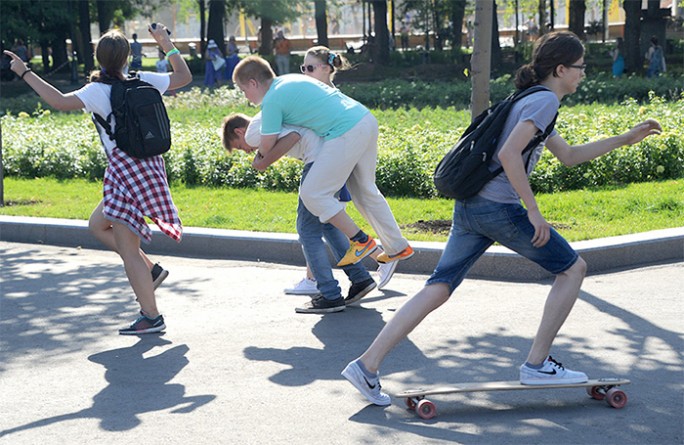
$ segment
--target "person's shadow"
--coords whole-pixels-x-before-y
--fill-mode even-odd
[[[216,399],[216,395],[185,396],[185,389],[183,385],[169,382],[190,362],[185,355],[190,349],[185,345],[179,345],[166,350],[158,355],[143,357],[155,347],[172,344],[173,343],[156,335],[142,336],[134,346],[102,352],[92,355],[88,359],[105,367],[105,375],[108,385],[93,397],[93,405],[89,408],[79,411],[55,416],[5,430],[0,432],[0,437],[21,431],[45,426],[59,422],[85,418],[100,419],[101,428],[108,431],[126,431],[134,428],[141,423],[139,415],[143,413],[175,408],[171,413],[188,413]]]

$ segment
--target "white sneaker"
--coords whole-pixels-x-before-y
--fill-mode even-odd
[[[317,295],[321,292],[317,289],[316,280],[310,279],[305,277],[291,288],[284,289],[284,294],[297,295]]]
[[[544,385],[563,384],[582,383],[588,381],[587,375],[581,372],[569,370],[563,367],[562,364],[556,361],[550,356],[542,363],[543,366],[539,369],[533,369],[523,364],[520,368],[520,382],[524,385]]]
[[[381,406],[387,406],[391,404],[391,400],[390,396],[382,392],[378,376],[371,378],[366,377],[366,376],[359,366],[356,360],[354,360],[347,365],[341,374],[343,376],[373,404]]]
[[[378,289],[383,289],[388,283],[392,277],[395,271],[399,261],[394,261],[389,263],[380,263],[377,270],[378,278]]]

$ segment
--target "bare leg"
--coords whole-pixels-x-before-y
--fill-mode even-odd
[[[361,230],[346,212],[344,209],[335,215],[331,218],[327,222],[331,224],[344,233],[350,239],[354,236]]]
[[[135,294],[143,312],[150,318],[154,318],[159,315],[154,294],[152,278],[150,274],[149,269],[140,250],[140,238],[124,225],[119,223],[113,223],[112,226],[113,237],[116,245],[116,250],[123,260],[126,273],[130,284]]]
[[[91,214],[89,221],[89,229],[94,236],[112,251],[119,253],[116,244],[112,228],[112,222],[105,218],[103,212],[103,202],[101,201]],[[139,251],[149,270],[153,269],[153,264],[149,258],[145,254],[142,250]]]
[[[407,301],[381,331],[368,349],[360,356],[360,360],[369,372],[377,372],[380,365],[384,358],[396,344],[402,340],[431,312],[446,302],[450,296],[449,285],[441,283],[426,286],[413,297]]]
[[[567,270],[557,276],[547,298],[544,309],[542,319],[527,359],[529,364],[541,364],[547,357],[554,339],[570,312],[579,294],[580,288],[586,273],[586,263],[582,258],[578,258],[574,265]]]

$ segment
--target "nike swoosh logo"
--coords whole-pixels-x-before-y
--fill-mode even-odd
[[[550,371],[537,371],[543,374],[552,375],[558,374],[557,373],[557,372],[554,368],[554,370],[549,372]]]
[[[364,380],[369,388],[371,389],[375,389],[376,387],[376,385],[371,385],[371,384],[365,377],[364,375]]]
[[[368,247],[369,246],[367,246],[360,250],[355,250],[355,256],[359,257],[360,256],[367,251]]]

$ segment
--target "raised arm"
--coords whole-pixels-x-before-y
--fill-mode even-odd
[[[635,126],[628,131],[622,134],[586,144],[571,146],[561,137],[557,135],[547,141],[546,145],[549,150],[556,157],[566,166],[573,166],[599,157],[617,148],[627,145],[632,145],[641,141],[650,135],[659,134],[662,130],[660,125],[655,119],[648,119]]]
[[[159,46],[167,55],[167,58],[174,72],[169,73],[170,79],[169,89],[174,90],[189,84],[192,80],[192,74],[184,59],[171,41],[166,26],[160,23],[150,25],[148,30]]]
[[[84,108],[84,104],[78,97],[71,93],[65,94],[58,90],[40,77],[34,72],[22,61],[20,57],[10,51],[6,50],[3,52],[11,58],[10,66],[11,70],[21,78],[44,100],[52,107],[58,110],[65,111],[80,109]]]

